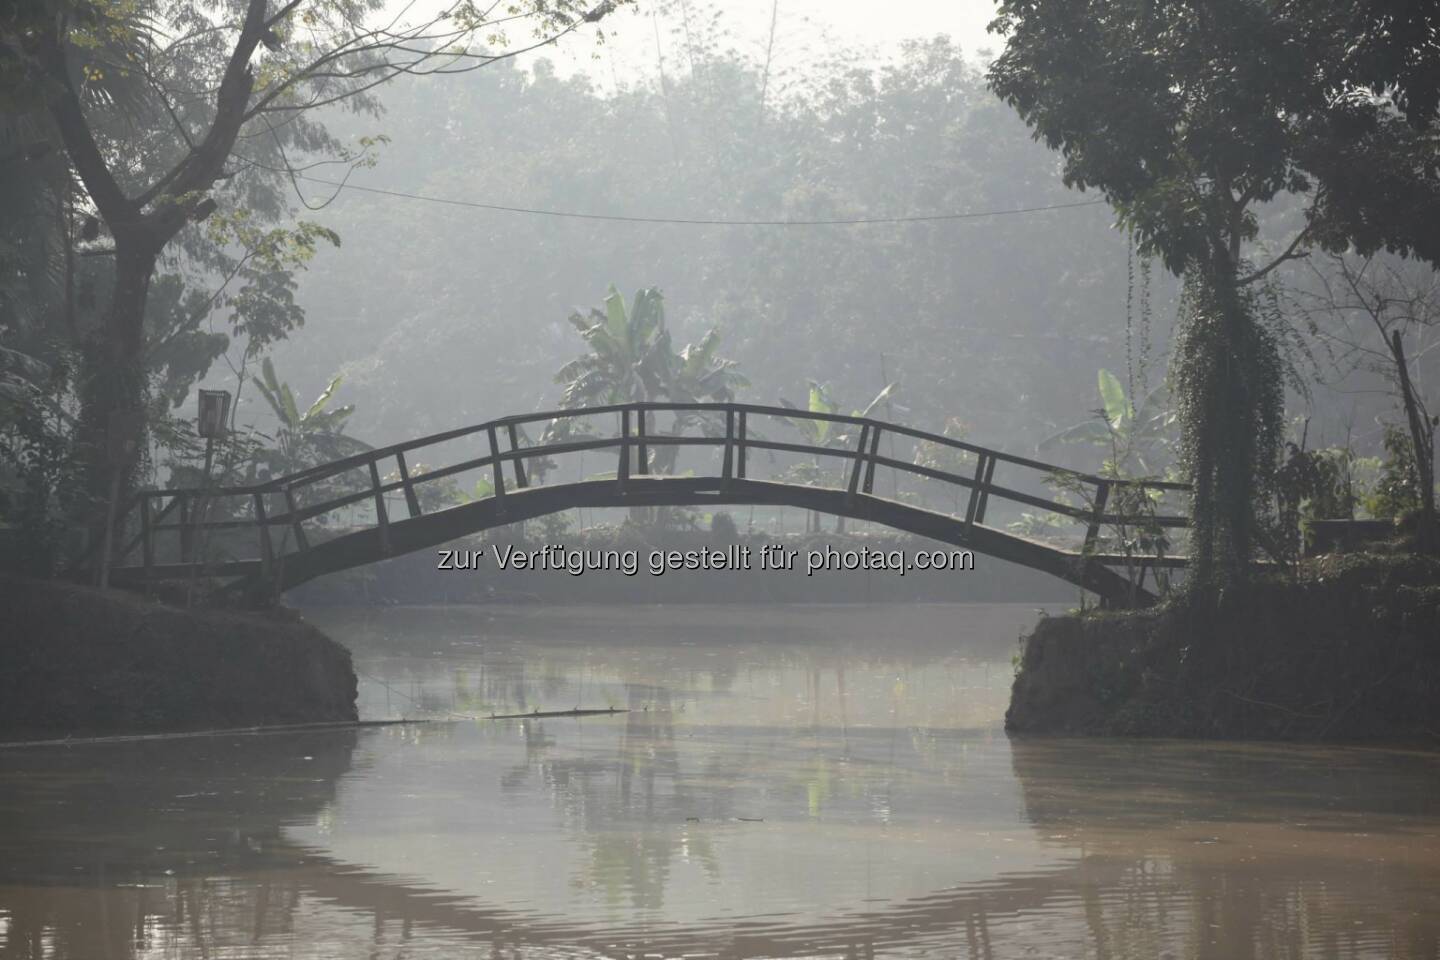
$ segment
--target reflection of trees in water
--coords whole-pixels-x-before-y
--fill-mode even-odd
[[[739,633],[732,639],[665,646],[615,642],[592,647],[531,642],[495,642],[471,648],[466,659],[436,658],[429,648],[423,658],[394,659],[393,650],[368,668],[396,694],[387,698],[390,711],[410,712],[413,705],[433,715],[526,712],[532,709],[620,706],[625,689],[636,683],[669,688],[673,696],[734,694],[746,675],[755,670],[768,673],[850,670],[855,675],[912,673],[955,658],[955,646],[900,644],[880,638],[864,641],[799,644],[780,636],[755,640],[751,634]],[[988,671],[988,660],[968,661],[976,671]],[[424,638],[431,648],[435,638]]]
[[[113,887],[61,886],[0,888],[0,912],[9,912],[8,934],[0,951],[3,960],[97,960],[141,956],[204,957],[228,951],[241,956],[261,942],[289,937],[296,933],[296,916],[304,895],[304,883],[297,877],[280,876],[273,879],[243,881],[189,877],[148,886]]]
[[[571,884],[578,889],[594,889],[605,902],[617,907],[624,902],[639,910],[660,910],[663,906],[665,885],[677,855],[694,856],[716,868],[713,854],[704,838],[678,838],[672,825],[696,806],[677,758],[672,697],[669,688],[627,683],[627,703],[614,759],[549,755],[554,742],[545,733],[545,721],[523,721],[526,750],[524,762],[502,773],[503,790],[515,791],[534,777],[544,784],[566,828],[575,832],[586,849],[586,862]]]
[[[1366,781],[1390,788],[1391,805],[1416,816],[1434,802],[1405,791],[1399,770],[1347,764],[1333,756],[1287,769],[1280,754],[1209,752],[1177,745],[1014,744],[1013,761],[1030,822],[1063,853],[1080,855],[1071,867],[1005,876],[797,923],[782,917],[676,925],[654,922],[669,877],[681,855],[719,869],[700,829],[674,831],[674,821],[704,801],[703,819],[733,812],[737,795],[687,785],[679,767],[673,720],[660,691],[637,685],[614,753],[590,759],[558,758],[545,722],[527,721],[526,776],[541,778],[591,852],[576,884],[601,891],[627,909],[628,920],[607,925],[527,915],[335,861],[285,842],[280,823],[323,813],[350,753],[320,743],[231,760],[222,750],[191,758],[131,752],[99,771],[93,756],[77,765],[31,764],[21,774],[50,781],[90,810],[95,827],[63,839],[79,818],[74,811],[32,812],[24,830],[58,837],[47,856],[50,884],[39,887],[29,866],[0,855],[0,909],[11,917],[3,960],[45,955],[62,958],[251,955],[324,934],[358,956],[397,957],[437,935],[466,937],[483,956],[718,954],[727,957],[863,957],[908,952],[975,958],[1020,955],[1026,948],[1100,960],[1184,956],[1201,960],[1437,956],[1434,864],[1393,862],[1408,839],[1403,820],[1372,814]],[[1322,852],[1304,859],[1267,856],[1265,829],[1297,814],[1326,829],[1313,832]],[[1350,819],[1366,813],[1374,864],[1338,856],[1365,846],[1347,835]],[[1276,800],[1234,789],[1268,766]],[[1242,843],[1212,844],[1204,821],[1226,821],[1227,840],[1238,830]],[[7,829],[2,854],[25,849]],[[706,769],[709,777],[740,779],[738,770]],[[93,853],[77,883],[65,875]],[[1182,811],[1195,827],[1172,827]],[[334,915],[316,913],[326,903],[343,909]],[[1289,802],[1308,791],[1308,806]]]
[[[1440,957],[1440,851],[1426,838],[1440,809],[1440,764],[1435,759],[1374,751],[1162,743],[1122,744],[1100,741],[1038,741],[1012,740],[1012,760],[1030,822],[1057,845],[1079,852],[1081,867],[1104,865],[1115,872],[1106,882],[1079,884],[1090,949],[1097,960],[1171,954],[1205,959],[1386,956],[1402,960]]]
[[[139,741],[6,752],[0,795],[11,798],[0,812],[0,914],[8,919],[2,960],[126,958],[153,949],[164,955],[202,955],[225,944],[245,944],[292,931],[303,888],[296,853],[282,835],[286,822],[321,816],[334,801],[337,782],[349,769],[358,733],[349,729],[268,735]],[[259,879],[225,879],[239,873]]]

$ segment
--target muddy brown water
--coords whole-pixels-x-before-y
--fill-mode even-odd
[[[1032,606],[925,605],[848,607],[421,608],[317,611],[311,618],[356,651],[363,718],[430,718],[428,725],[0,750],[0,958],[376,958],[723,957],[1440,958],[1440,755],[1408,750],[1157,742],[1010,740],[1001,729],[1018,634],[1037,616]],[[574,708],[621,708],[615,716],[491,721],[488,715]]]

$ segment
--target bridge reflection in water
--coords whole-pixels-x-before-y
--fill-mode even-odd
[[[788,506],[884,525],[1043,571],[1088,589],[1112,605],[1150,602],[1145,577],[1187,562],[1168,548],[1168,533],[1189,523],[1166,499],[1186,493],[1186,485],[1157,479],[1119,480],[1080,472],[948,437],[869,418],[736,403],[638,403],[514,416],[395,444],[252,486],[141,491],[122,515],[130,531],[112,558],[112,577],[130,581],[185,577],[196,571],[244,579],[253,590],[282,591],[316,577],[454,540],[468,534],[573,508],[755,505]],[[1075,539],[1027,537],[1006,528],[1022,507],[1076,525]],[[364,527],[335,534],[325,519],[362,504],[369,512]],[[584,473],[585,455],[613,464],[601,479]],[[473,485],[478,497],[458,504],[454,492]],[[986,523],[997,503],[1002,523]],[[695,456],[687,471],[680,457],[686,450]],[[769,465],[770,477],[759,477],[758,465]],[[533,443],[526,431],[544,427]]]
[[[615,621],[581,612],[400,611],[336,616],[329,629],[348,634],[371,681],[366,697],[411,697],[447,713],[611,698],[632,711],[615,719],[517,721],[0,752],[0,958],[378,957],[1005,957],[1039,955],[1086,957],[1434,957],[1440,944],[1440,766],[1433,756],[1394,751],[1192,744],[1008,741],[997,731],[1008,677],[1006,628],[1031,611],[941,607],[927,631],[913,609],[903,635],[883,635],[884,612],[859,625],[855,611],[755,611],[742,637],[682,630],[687,611],[657,611],[619,640]]]

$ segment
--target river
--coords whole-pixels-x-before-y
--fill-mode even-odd
[[[323,958],[330,960],[593,957],[1440,958],[1440,754],[1390,749],[1154,742],[1009,740],[1002,727],[1018,636],[1038,614],[1024,605],[843,606],[469,607],[314,610],[310,618],[354,650],[363,718],[429,721],[351,730],[0,749],[0,959]],[[616,710],[587,718],[489,719],[493,715],[578,708]]]

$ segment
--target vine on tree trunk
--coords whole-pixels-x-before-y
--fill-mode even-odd
[[[1255,291],[1237,285],[1234,271],[1195,261],[1186,271],[1172,369],[1174,399],[1181,428],[1181,460],[1193,484],[1190,586],[1202,589],[1224,587],[1245,576],[1283,440],[1284,395],[1289,371],[1283,360],[1279,340]]]

